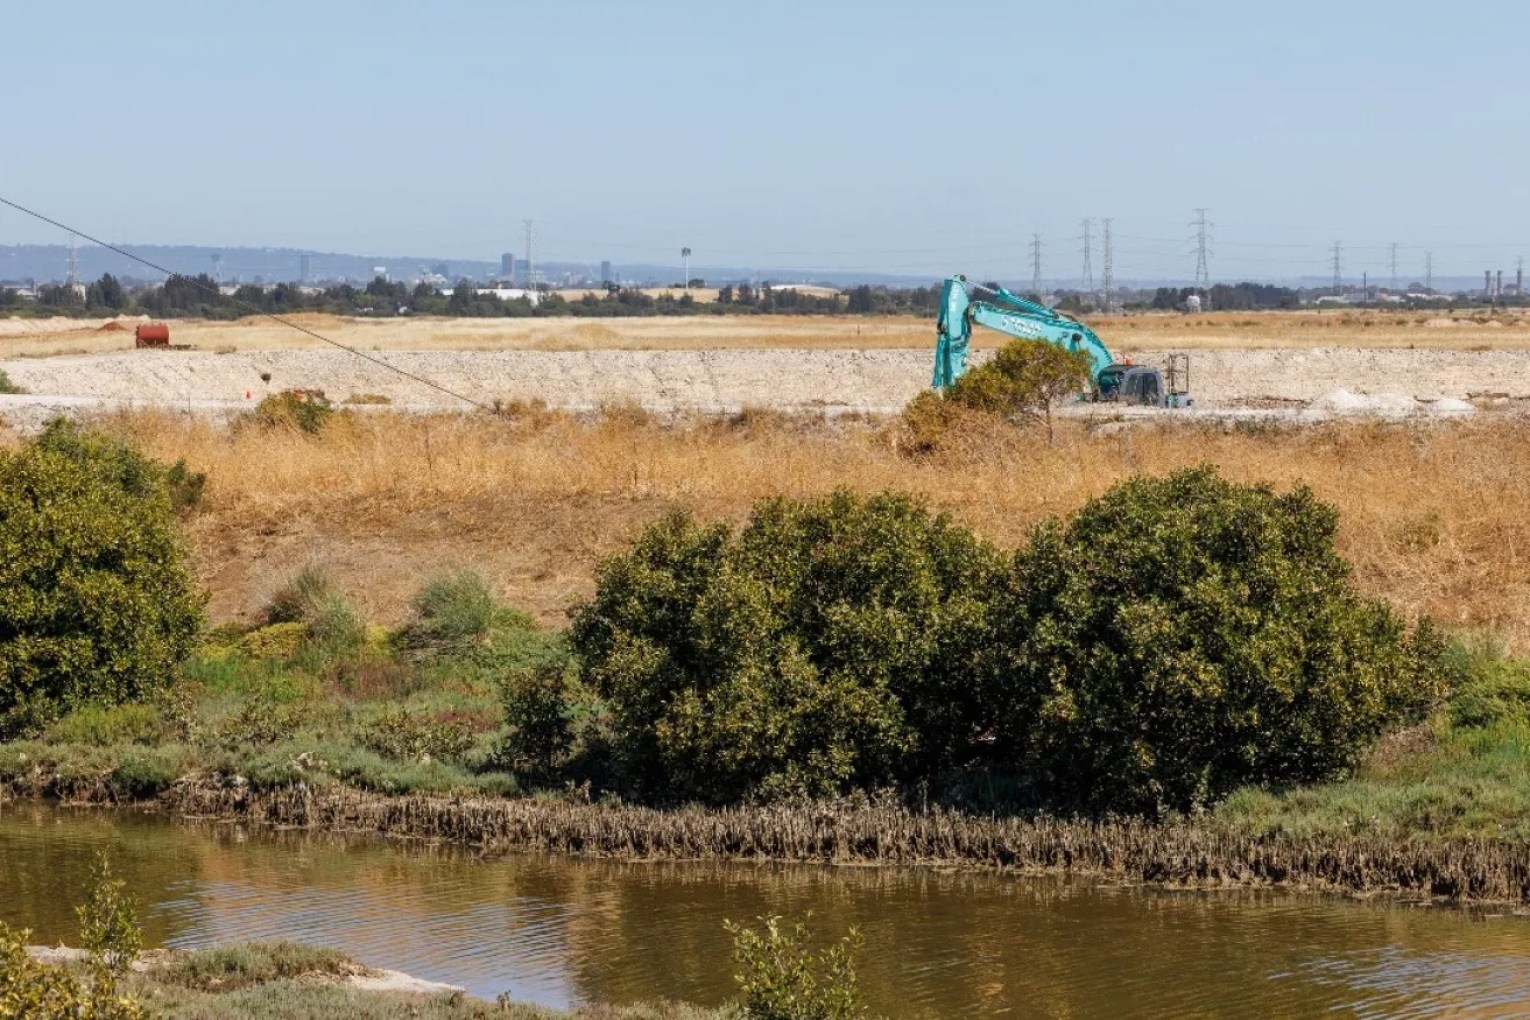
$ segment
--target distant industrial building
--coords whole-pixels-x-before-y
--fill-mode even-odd
[[[505,253],[501,255],[500,268],[500,276],[505,279],[514,279],[515,263],[515,259],[512,253]]]
[[[299,283],[306,283],[310,278],[311,265],[310,264],[310,255],[306,252],[300,254]]]
[[[609,284],[615,281],[612,270],[612,266],[611,261],[607,260],[601,262],[600,266],[601,280],[602,284]]]

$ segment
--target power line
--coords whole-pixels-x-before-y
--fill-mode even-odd
[[[234,297],[229,299],[236,305],[330,345],[435,390],[484,410],[492,409],[488,405],[352,347],[329,338],[292,321]],[[0,195],[0,203],[19,212],[74,235],[170,277],[179,275],[141,256],[76,229],[4,197]],[[210,287],[194,277],[182,276],[192,285],[221,297],[221,292],[216,286]]]
[[[1089,217],[1082,220],[1082,264],[1081,291],[1086,294],[1092,294],[1094,290],[1094,284],[1092,264],[1092,221]]]
[[[1194,209],[1195,217],[1191,224],[1196,228],[1196,253],[1195,286],[1199,289],[1205,289],[1209,292],[1210,285],[1209,268],[1210,242],[1210,229],[1212,225],[1207,219],[1207,209],[1203,207]]]
[[[1112,232],[1112,218],[1103,218],[1103,245],[1104,249],[1103,274],[1104,307],[1107,312],[1113,312],[1115,303],[1113,243]]]
[[[532,250],[534,229],[534,220],[526,218],[523,222],[524,228],[526,268],[526,286],[529,291],[535,288],[534,266]]]

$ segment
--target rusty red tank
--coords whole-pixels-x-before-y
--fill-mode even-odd
[[[164,347],[169,345],[169,326],[164,323],[144,323],[137,326],[135,333],[135,347]]]

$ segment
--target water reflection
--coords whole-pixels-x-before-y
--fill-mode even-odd
[[[143,908],[148,945],[194,946],[239,939],[287,937],[342,949],[370,963],[462,985],[488,998],[502,991],[545,1004],[668,998],[717,1003],[730,995],[732,969],[722,919],[811,910],[826,933],[858,925],[868,938],[861,976],[872,1005],[894,1017],[989,1015],[1214,1017],[1512,1015],[1530,1012],[1530,924],[1521,919],[1250,892],[1197,894],[1106,887],[1084,882],[928,871],[622,863],[539,857],[482,860],[469,853],[354,838],[246,832],[235,827],[170,823],[153,816],[99,814],[11,804],[0,808],[0,919],[34,928],[39,941],[76,940],[73,910],[95,849],[107,847]]]

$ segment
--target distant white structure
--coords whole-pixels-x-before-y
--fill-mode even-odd
[[[1185,304],[1185,311],[1192,314],[1199,313],[1202,309],[1202,302],[1199,295],[1191,294],[1186,297]]]
[[[517,288],[495,286],[484,288],[475,288],[475,294],[482,296],[494,296],[503,301],[507,301],[525,298],[533,305],[538,305],[543,295],[540,291]]]

